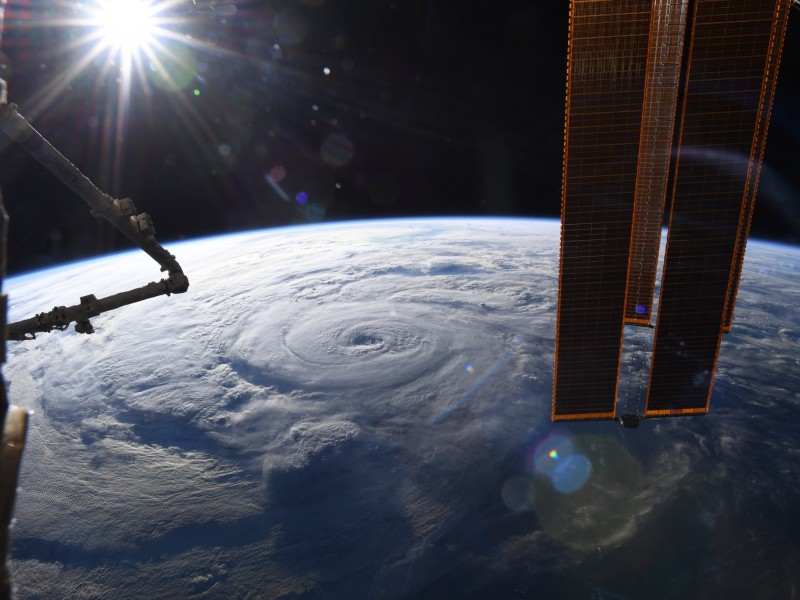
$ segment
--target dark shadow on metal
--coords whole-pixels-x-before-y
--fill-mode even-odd
[[[641,418],[639,415],[634,414],[630,413],[626,413],[621,416],[619,420],[620,424],[624,427],[629,428],[638,428]]]

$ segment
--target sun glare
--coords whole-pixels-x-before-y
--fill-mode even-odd
[[[95,11],[94,18],[100,30],[102,43],[106,46],[120,50],[125,53],[133,53],[148,46],[153,40],[157,27],[154,7],[145,0],[104,0]]]
[[[74,5],[72,15],[48,22],[47,26],[67,28],[69,41],[63,45],[64,59],[58,75],[40,87],[27,103],[26,114],[38,115],[64,102],[84,103],[94,111],[93,117],[103,126],[94,128],[89,134],[97,136],[97,143],[104,148],[105,176],[113,189],[118,189],[117,181],[124,169],[127,136],[133,104],[141,105],[145,97],[157,94],[160,103],[171,107],[171,115],[185,126],[188,133],[195,136],[210,135],[207,125],[196,109],[197,88],[193,83],[199,78],[197,53],[207,49],[219,52],[217,46],[197,42],[193,34],[197,28],[196,13],[186,6],[187,0],[84,0]],[[135,113],[141,118],[143,111]]]

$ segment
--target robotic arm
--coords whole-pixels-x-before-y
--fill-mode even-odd
[[[18,143],[88,204],[93,217],[105,219],[154,259],[168,275],[165,279],[100,299],[92,295],[82,297],[79,304],[68,307],[61,306],[28,319],[6,324],[6,296],[0,292],[0,366],[5,360],[5,340],[33,340],[36,333],[65,329],[73,322],[78,333],[93,333],[94,329],[89,319],[104,312],[160,295],[187,292],[189,282],[175,258],[156,241],[152,221],[147,213],[137,213],[131,199],[115,199],[102,192],[69,161],[38,133],[17,111],[16,105],[6,103],[5,82],[0,79],[0,130]],[[9,524],[12,516],[21,457],[27,432],[28,411],[9,404],[4,380],[0,372],[0,600],[13,598],[13,589],[6,560],[9,546]],[[0,287],[5,271],[7,218],[0,195]]]
[[[79,333],[91,333],[95,331],[88,319],[103,312],[153,297],[186,292],[189,282],[175,258],[156,241],[152,221],[147,213],[138,213],[131,199],[115,199],[100,190],[67,159],[36,131],[24,117],[18,113],[16,104],[0,104],[0,130],[16,142],[87,203],[93,216],[105,219],[157,262],[168,275],[166,279],[98,300],[92,295],[82,297],[80,303],[69,307],[56,307],[50,311],[25,320],[8,324],[5,337],[10,340],[34,339],[36,333],[66,329],[73,320]]]

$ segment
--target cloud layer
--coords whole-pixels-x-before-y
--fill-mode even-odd
[[[663,421],[631,434],[608,422],[553,428],[549,424],[558,251],[558,223],[508,220],[432,220],[388,222],[269,231],[190,242],[173,247],[192,281],[188,294],[143,302],[94,319],[96,334],[56,333],[11,346],[6,373],[13,401],[35,411],[21,479],[13,552],[20,597],[287,597],[439,597],[442,589],[456,589],[461,598],[495,589],[517,598],[531,577],[557,594],[570,591],[572,570],[613,563],[633,548],[650,548],[642,532],[661,532],[683,489],[703,494],[704,534],[724,527],[750,501],[744,493],[718,502],[714,494],[729,485],[734,463],[744,464],[753,415],[765,401],[782,412],[796,406],[800,381],[774,378],[774,369],[787,368],[798,317],[753,281],[762,263],[784,300],[798,299],[796,274],[773,257],[796,261],[797,253],[758,247],[741,288],[752,291],[737,311],[740,335],[724,350],[719,387],[723,395],[775,381],[770,398],[719,402],[729,419]],[[133,253],[18,278],[8,283],[12,321],[92,293],[99,297],[158,278],[148,259]],[[525,457],[555,434],[567,436],[592,468],[582,488],[563,495],[530,469]],[[771,441],[781,456],[769,465],[748,465],[748,474],[783,487],[781,502],[798,500],[798,484],[781,479],[776,470],[798,467],[797,439],[775,436]],[[771,358],[749,376],[741,371],[742,356],[759,349],[778,315]],[[717,487],[704,488],[695,476],[702,463]],[[601,582],[620,592],[622,577]]]

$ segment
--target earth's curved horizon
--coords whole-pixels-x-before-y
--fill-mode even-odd
[[[800,588],[800,443],[796,434],[800,393],[797,344],[800,339],[800,249],[750,240],[733,327],[724,342],[709,416],[645,420],[637,431],[625,430],[613,422],[551,424],[550,413],[558,270],[558,220],[465,217],[344,222],[249,232],[167,245],[191,279],[187,294],[147,301],[94,318],[95,335],[55,332],[24,343],[10,342],[5,374],[12,402],[34,411],[22,468],[11,554],[19,598],[485,598],[788,598]],[[94,293],[98,298],[160,278],[152,260],[137,251],[26,274],[7,280],[11,322]]]

